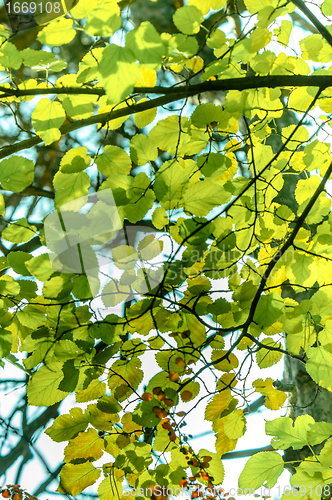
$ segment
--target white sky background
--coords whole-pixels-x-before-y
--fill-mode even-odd
[[[264,433],[265,420],[270,420],[285,414],[285,410],[274,412],[263,408],[254,414],[247,416],[247,432],[239,441],[236,449],[240,450],[263,447],[270,444],[270,439]],[[67,443],[54,443],[47,435],[43,434],[34,442],[45,457],[49,468],[53,471],[63,459],[63,450]],[[32,493],[47,476],[46,470],[40,464],[39,460],[31,460],[24,468],[20,481],[21,486]],[[187,426],[182,429],[186,434],[201,435],[210,431],[210,424],[204,420],[204,410],[205,404],[200,406],[186,418]],[[232,488],[237,488],[237,478],[248,458],[242,459],[224,460],[225,476],[223,486],[226,491]],[[24,387],[15,391],[10,389],[1,394],[0,403],[0,414],[4,419],[10,414],[18,399],[26,391]],[[283,363],[281,362],[270,368],[261,370],[254,366],[249,373],[247,380],[247,387],[251,386],[253,379],[270,377],[275,379],[282,379]],[[214,437],[212,433],[193,439],[190,443],[196,452],[201,448],[214,449]],[[94,127],[87,127],[76,135],[85,146],[89,142],[89,152],[96,152],[96,144],[93,139]],[[15,378],[22,378],[23,372],[6,362],[5,369],[0,371],[0,379]],[[298,40],[303,37],[303,30],[297,29],[292,32],[290,43],[299,53]],[[277,488],[278,484],[282,488],[289,483],[289,474],[285,471],[278,481],[273,493],[274,499],[279,497]],[[160,370],[152,357],[149,361],[150,372],[145,372],[145,378],[143,383],[148,381],[151,375]],[[68,396],[60,408],[62,414],[67,412],[75,403],[74,396]],[[19,460],[6,476],[5,482],[10,483],[14,481]],[[31,416],[36,417],[43,409],[31,408]],[[29,102],[26,106],[33,107],[42,96]],[[209,374],[206,370],[204,377],[204,382],[209,383]],[[12,422],[19,431],[21,423],[17,420]],[[158,116],[158,120],[166,116],[167,112],[163,111]],[[51,498],[50,494],[42,494],[40,499]],[[260,393],[254,393],[252,400],[259,398]],[[96,492],[96,485],[86,490]],[[191,108],[187,106],[187,116],[191,114]],[[11,446],[14,442],[13,437],[7,442]],[[24,151],[24,156],[30,156],[31,152]],[[101,458],[100,465],[107,460]],[[316,11],[315,7],[311,4],[311,10]],[[175,108],[180,107],[180,103],[176,103]],[[210,375],[212,385],[215,382]],[[183,405],[184,410],[190,405]],[[43,208],[41,203],[40,208],[42,214]],[[84,408],[87,404],[79,404]],[[181,411],[181,403],[177,409]],[[278,47],[280,52],[285,50]],[[327,20],[321,19],[325,24]],[[290,19],[286,15],[284,19]],[[9,451],[5,448],[4,453]]]

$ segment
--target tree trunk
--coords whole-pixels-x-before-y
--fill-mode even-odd
[[[316,384],[306,371],[305,364],[298,360],[285,355],[285,360],[283,380],[284,383],[292,384],[296,387],[297,401],[294,410],[294,418],[303,415],[311,415],[317,421],[332,422],[332,393]],[[284,454],[284,459],[286,462],[291,461],[301,461],[312,454],[307,446],[299,450],[287,449]],[[288,464],[287,468],[293,475],[295,470],[292,464]],[[319,452],[323,445],[320,444],[313,447],[315,452]],[[295,467],[298,464],[294,463]]]

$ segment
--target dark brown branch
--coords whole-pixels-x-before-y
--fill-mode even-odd
[[[74,121],[64,125],[60,129],[61,134],[65,135],[76,130],[95,124],[100,124],[103,126],[109,121],[153,108],[161,107],[179,100],[206,92],[216,91],[241,90],[264,88],[313,86],[322,89],[332,86],[332,76],[321,75],[315,76],[293,75],[295,76],[281,75],[269,75],[262,77],[253,77],[237,78],[218,81],[211,81],[196,85],[183,87],[173,87],[169,88],[161,87],[141,87],[136,89],[136,93],[163,93],[164,95],[160,97],[119,109],[116,109],[111,112],[94,115],[86,119]],[[4,147],[0,151],[0,160],[25,149],[29,149],[43,142],[38,136]],[[43,93],[57,93],[53,90],[47,89],[36,89],[32,94],[37,95],[39,90]],[[78,89],[74,88],[73,93],[77,92]],[[66,88],[67,93],[70,93],[70,89]]]
[[[268,446],[260,448],[230,452],[227,453],[221,457],[222,460],[229,459],[234,459],[239,458],[250,457],[257,453],[261,452],[270,451],[275,451],[275,449],[270,445],[268,445]]]
[[[318,31],[329,44],[332,48],[332,36],[325,26],[324,26],[304,3],[303,0],[292,0],[292,3],[296,5],[306,16],[312,23]]]
[[[326,75],[269,75],[265,76],[254,76],[228,79],[213,81],[209,81],[194,85],[180,85],[168,87],[159,86],[151,87],[135,87],[132,93],[133,97],[137,94],[160,94],[173,96],[174,101],[206,92],[216,91],[243,90],[262,88],[291,87],[313,86],[322,88],[326,88],[332,85],[332,76]],[[9,97],[19,97],[54,94],[57,95],[96,95],[101,96],[105,95],[105,89],[98,87],[75,87],[57,88],[57,87],[29,89],[10,89],[0,86],[0,90],[3,94],[0,98]],[[137,108],[138,111],[149,109],[158,105],[148,106],[148,102],[143,103],[149,107]],[[115,117],[125,116],[127,108],[121,108],[122,114]],[[129,106],[129,108],[135,110],[130,113],[136,112],[136,105]],[[295,0],[296,3],[301,0]],[[116,110],[111,113],[116,113]],[[332,42],[332,35],[330,35]]]
[[[54,199],[55,195],[55,193],[51,191],[48,191],[38,187],[33,186],[29,186],[19,193],[17,193],[18,195],[27,196],[37,196],[44,197],[52,199]],[[0,187],[1,192],[2,191],[9,191],[4,189]]]

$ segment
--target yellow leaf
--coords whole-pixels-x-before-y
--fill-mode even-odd
[[[61,493],[69,494],[74,496],[80,493],[87,487],[95,483],[100,475],[100,470],[98,470],[89,462],[81,464],[65,464],[61,470],[60,475],[60,485],[57,489],[58,492]]]
[[[267,378],[264,382],[262,379],[258,379],[252,383],[255,388],[256,392],[260,392],[261,394],[265,396],[265,403],[264,403],[266,407],[272,410],[277,410],[282,407],[287,397],[287,396],[284,392],[274,389],[273,382],[272,378]]]
[[[219,370],[222,371],[228,372],[230,371],[238,366],[238,360],[234,354],[230,353],[226,358],[221,361],[217,363],[216,362],[217,360],[221,358],[227,354],[227,350],[224,350],[214,349],[211,356],[211,361],[214,362],[214,367]]]
[[[196,73],[202,70],[204,66],[204,60],[199,56],[194,56],[185,62],[185,64],[186,68],[191,70],[195,73]]]
[[[117,423],[120,419],[118,414],[111,414],[105,413],[97,408],[97,404],[92,404],[88,406],[88,410],[90,413],[90,423],[97,429],[103,431],[110,431],[112,428],[114,423]]]
[[[262,344],[267,346],[267,349],[261,348],[256,355],[256,360],[258,364],[259,368],[265,368],[269,367],[278,362],[279,362],[282,356],[282,352],[277,351],[268,349],[270,347],[277,348],[281,348],[281,344],[276,342],[270,338],[266,338],[261,341]]]
[[[226,2],[226,0],[189,0],[188,5],[193,5],[199,9],[203,14],[203,15],[207,15],[209,13],[210,9],[218,10],[223,8]]]
[[[224,428],[225,422],[227,417],[218,420],[214,422],[213,426],[216,431],[216,445],[215,445],[217,453],[220,457],[226,453],[235,449],[237,441],[237,439],[233,439],[228,437],[225,433]]]
[[[110,474],[109,477],[104,478],[100,484],[98,488],[98,496],[100,500],[118,500],[121,498],[122,490],[122,483],[115,478],[114,474]]]
[[[135,87],[154,87],[156,84],[157,77],[156,75],[156,71],[148,68],[141,64],[139,68],[140,72],[140,76],[138,80],[135,85]]]
[[[98,398],[105,394],[106,390],[106,384],[101,382],[99,379],[95,379],[90,382],[90,383],[87,388],[76,393],[76,402],[87,402]]]
[[[231,439],[237,439],[243,436],[245,428],[245,420],[243,416],[243,410],[235,410],[225,418],[224,427],[224,431],[227,437]]]
[[[265,47],[270,41],[272,37],[272,33],[266,28],[262,28],[256,27],[256,29],[252,32],[250,36],[250,40],[252,41],[250,51],[252,53],[256,52]]]
[[[103,454],[104,447],[103,443],[103,439],[99,436],[95,429],[90,428],[85,432],[80,432],[76,438],[72,439],[66,447],[64,453],[66,462],[70,462],[78,458],[82,458],[98,460]]]
[[[132,414],[130,413],[124,413],[124,414],[121,419],[122,427],[123,432],[124,432],[129,434],[133,432],[140,434],[142,433],[143,429],[143,427],[132,420]]]
[[[156,116],[157,112],[157,108],[152,108],[145,111],[140,112],[135,114],[134,117],[135,122],[138,128],[142,128],[152,123]],[[148,101],[146,100],[148,99],[144,98],[137,102],[137,104],[142,103]]]
[[[228,408],[233,399],[230,389],[227,389],[215,395],[211,401],[208,404],[205,411],[205,419],[208,420],[213,421],[220,417],[224,410]]]
[[[123,109],[136,103],[133,99],[127,99],[123,102],[115,105],[108,102],[107,96],[103,96],[99,99],[98,104],[100,104],[100,108],[98,110],[98,114],[106,113],[109,112],[110,114],[113,109],[118,110]],[[126,120],[129,116],[124,116],[122,117],[108,121],[106,124],[98,124],[98,128],[103,125],[103,128],[115,130],[121,126]]]

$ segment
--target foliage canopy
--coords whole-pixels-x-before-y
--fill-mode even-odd
[[[144,498],[148,487],[157,499],[157,485],[173,490],[197,483],[210,488],[222,485],[224,474],[221,456],[233,450],[246,431],[247,397],[254,392],[263,396],[265,406],[273,411],[287,406],[288,391],[262,374],[249,389],[243,382],[249,361],[264,371],[286,355],[305,363],[307,372],[318,385],[332,392],[332,214],[328,187],[332,172],[330,137],[332,102],[332,34],[321,19],[332,14],[331,0],[309,9],[301,0],[246,0],[242,3],[222,0],[192,0],[167,4],[169,20],[153,18],[161,3],[81,0],[68,13],[38,22],[37,26],[11,34],[7,23],[0,27],[0,100],[13,130],[11,142],[0,149],[0,212],[2,217],[0,290],[1,294],[0,357],[17,364],[16,353],[26,353],[22,362],[28,375],[27,396],[29,405],[53,407],[73,392],[78,403],[87,403],[86,410],[76,407],[57,417],[46,432],[55,442],[67,442],[58,492],[75,496],[103,477],[97,489],[101,500],[121,499],[125,483]],[[317,422],[310,416],[272,418],[265,429],[274,450],[299,449],[325,443],[320,452],[297,464],[290,483],[306,487],[304,498],[321,498],[321,492],[331,481],[332,423]],[[249,459],[238,481],[241,488],[273,487],[284,469],[284,461],[278,451],[263,451]],[[199,402],[216,436],[215,450],[194,450],[182,429],[186,416],[196,411]],[[72,62],[64,46],[74,47],[81,40],[79,60]],[[153,17],[139,21],[139,10],[145,8]],[[93,464],[104,457],[102,468]]]

